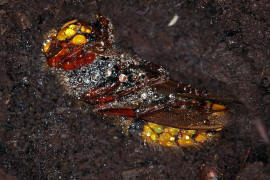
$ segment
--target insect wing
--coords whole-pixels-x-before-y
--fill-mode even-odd
[[[229,112],[227,111],[227,107],[222,105],[213,103],[217,98],[208,97],[208,96],[203,97],[201,91],[199,93],[191,88],[189,93],[180,93],[181,89],[179,87],[176,82],[170,80],[163,83],[153,85],[152,87],[159,93],[167,95],[173,95],[176,99],[174,102],[165,104],[163,108],[143,114],[141,118],[147,121],[172,127],[183,129],[195,129],[214,130],[221,129],[227,124],[229,117]],[[212,103],[211,99],[214,99]]]
[[[227,122],[228,114],[227,112],[216,112],[212,113],[200,112],[195,110],[187,109],[175,108],[177,109],[169,110],[163,109],[147,114],[143,115],[141,118],[144,120],[163,125],[182,129],[213,130],[221,129],[225,126]]]

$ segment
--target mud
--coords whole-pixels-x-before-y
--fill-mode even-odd
[[[14,0],[9,1],[1,0],[0,6],[0,179],[193,179],[206,179],[211,172],[220,179],[270,179],[269,153],[270,117],[270,27],[270,4],[267,0],[261,1],[206,0],[198,1],[140,0],[142,1],[102,0],[97,1],[77,0],[18,1]],[[206,89],[222,97],[233,97],[242,103],[232,107],[235,112],[231,124],[222,131],[219,141],[199,149],[179,150],[162,149],[144,146],[137,138],[124,136],[119,129],[92,112],[88,105],[71,98],[63,91],[53,75],[43,67],[41,48],[44,34],[54,27],[76,18],[86,21],[91,21],[97,12],[111,19],[114,26],[117,40],[122,47],[148,60],[166,67],[174,80],[180,80],[202,89]],[[174,15],[180,16],[178,20],[173,26],[167,27]]]

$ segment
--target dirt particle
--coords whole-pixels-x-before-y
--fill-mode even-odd
[[[29,28],[33,25],[32,24],[30,20],[25,14],[18,12],[17,15],[19,17],[20,23],[22,27],[23,30],[24,28],[24,30]]]

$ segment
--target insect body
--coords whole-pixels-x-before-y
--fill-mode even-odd
[[[115,45],[112,25],[109,20],[102,16],[97,16],[96,22],[89,24],[75,20],[69,22],[62,26],[59,31],[53,30],[46,36],[46,40],[43,45],[43,51],[47,58],[47,63],[52,71],[54,72],[65,89],[71,95],[79,99],[94,105],[93,111],[103,116],[114,118],[121,126],[124,132],[139,132],[144,140],[150,143],[159,144],[166,146],[185,146],[196,145],[211,139],[215,131],[221,130],[227,124],[227,107],[218,103],[216,98],[210,96],[200,90],[171,80],[167,71],[162,67],[132,55],[124,52]]]

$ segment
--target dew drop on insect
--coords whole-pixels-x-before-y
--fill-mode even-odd
[[[111,76],[112,72],[112,70],[111,69],[107,69],[105,70],[105,74],[107,77]]]
[[[83,74],[87,72],[87,69],[86,68],[82,68],[81,70],[81,74],[82,72]]]
[[[23,77],[22,81],[23,81],[24,84],[28,84],[28,82],[29,82],[27,77]]]
[[[141,96],[142,99],[146,99],[147,97],[147,93],[142,93]]]
[[[64,79],[65,82],[69,82],[71,80],[67,77],[65,78]]]
[[[122,82],[126,82],[127,80],[127,76],[124,74],[120,74],[119,77],[119,81]]]
[[[78,83],[82,83],[82,78],[80,77],[78,77],[77,80]]]
[[[120,55],[121,58],[124,58],[125,56],[124,52],[123,54]]]
[[[100,42],[101,46],[104,46],[106,44],[102,41]]]
[[[114,66],[110,63],[106,66],[110,67]]]
[[[158,100],[159,96],[156,92],[153,96],[153,100]]]
[[[209,120],[205,120],[202,122],[206,125],[209,125],[210,123],[210,121]]]
[[[182,105],[181,108],[182,109],[186,109],[186,105]]]
[[[190,136],[186,135],[185,138],[187,140],[191,139],[190,138]]]
[[[100,77],[100,75],[98,71],[92,75],[91,78],[93,81],[99,81]]]
[[[175,95],[173,94],[169,94],[169,98],[172,100],[176,99],[175,98]]]
[[[148,92],[149,97],[150,96],[153,96],[154,92],[150,89]]]
[[[84,81],[87,85],[88,84],[90,83],[90,80],[87,78],[85,78]]]

